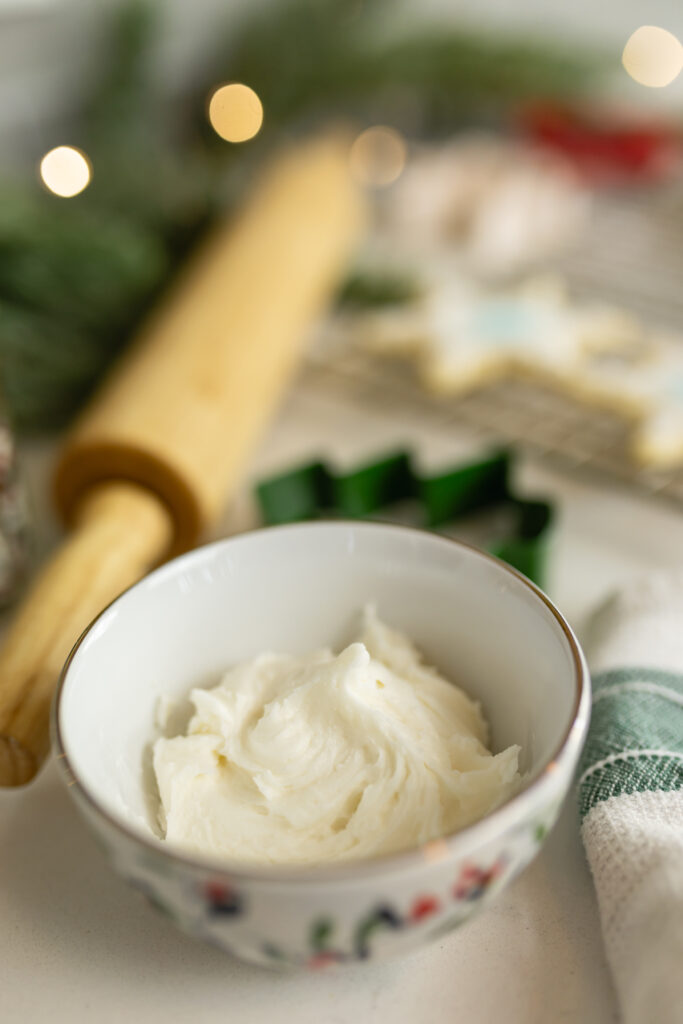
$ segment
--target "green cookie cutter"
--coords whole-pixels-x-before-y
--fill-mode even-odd
[[[400,504],[411,503],[413,525],[439,531],[465,517],[499,508],[508,512],[508,527],[505,537],[484,545],[485,549],[514,567],[540,585],[544,584],[549,534],[554,520],[554,508],[548,501],[519,499],[510,488],[512,457],[509,451],[498,451],[481,460],[460,465],[434,475],[421,475],[406,452],[398,452],[344,472],[335,472],[324,461],[315,461],[260,481],[254,490],[264,523],[274,525],[325,517],[358,518],[387,518],[386,513]]]

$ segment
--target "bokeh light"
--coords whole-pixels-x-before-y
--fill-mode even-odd
[[[232,143],[241,143],[253,138],[259,131],[263,122],[263,106],[256,92],[248,86],[238,83],[232,83],[218,87],[212,95],[209,102],[208,113],[209,120],[213,128],[220,137]]]
[[[92,175],[90,162],[85,154],[77,148],[69,146],[59,146],[46,153],[40,162],[40,175],[43,182],[49,191],[61,197],[68,198],[78,195],[88,186]]]
[[[393,128],[385,126],[377,126],[366,129],[358,136],[351,147],[350,156],[351,172],[358,182],[368,186],[381,187],[389,185],[398,179],[405,166],[407,149],[405,141],[401,134]]]
[[[631,77],[640,84],[654,88],[659,88],[669,85],[677,76],[683,67],[683,48],[677,37],[667,30],[654,26],[642,26],[633,33],[625,45],[622,57],[623,66]]]

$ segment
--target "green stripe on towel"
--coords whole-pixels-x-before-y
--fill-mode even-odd
[[[613,669],[593,677],[593,707],[591,725],[581,763],[579,779],[579,804],[582,818],[599,802],[621,794],[648,791],[669,791],[683,788],[683,675],[647,668]]]

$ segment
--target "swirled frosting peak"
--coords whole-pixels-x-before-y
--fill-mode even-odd
[[[325,649],[303,656],[266,653],[231,669],[214,689],[194,689],[190,696],[194,712],[184,735],[156,740],[153,763],[160,795],[160,820],[167,841],[187,850],[239,862],[311,864],[399,851],[449,833],[480,818],[508,796],[518,781],[518,746],[494,755],[487,748],[487,727],[477,703],[424,664],[409,639],[381,623],[372,609],[367,609],[360,638],[338,654]]]

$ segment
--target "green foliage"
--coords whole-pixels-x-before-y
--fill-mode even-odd
[[[106,215],[75,205],[54,210],[47,196],[43,203],[28,203],[20,216],[21,201],[0,211],[0,365],[5,394],[18,427],[57,426],[88,393],[153,293],[166,277],[169,265],[168,254],[156,235],[140,225],[127,224]]]
[[[108,361],[110,354],[104,346],[93,343],[91,334],[67,322],[62,322],[41,312],[14,305],[0,298],[0,364],[4,397],[19,428],[30,429],[59,425],[84,398]]]
[[[74,203],[53,209],[53,202],[46,197],[44,201],[28,204],[23,216],[17,218],[16,205],[10,217],[4,219],[0,211],[0,291],[6,299],[83,328],[94,330],[106,325],[107,333],[117,330],[121,322],[129,319],[128,310],[134,307],[163,280],[168,270],[168,255],[158,236],[143,225],[123,221],[95,208]]]
[[[154,36],[150,5],[138,2],[126,5],[115,23],[108,60],[103,62],[100,80],[78,118],[72,138],[86,150],[94,167],[93,184],[79,197],[66,200],[45,193],[36,183],[32,189],[7,186],[0,195],[0,371],[5,399],[16,425],[24,430],[47,429],[61,425],[89,394],[208,217],[213,194],[204,160],[199,173],[193,173],[194,156],[173,150],[153,128],[151,95],[145,72],[149,45]]]
[[[339,293],[338,304],[342,307],[354,309],[368,309],[405,304],[418,299],[421,293],[420,281],[415,276],[406,271],[388,269],[384,270],[371,270],[359,267],[348,277]]]

